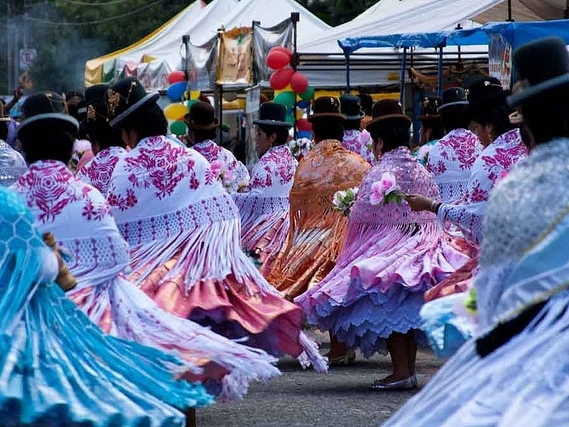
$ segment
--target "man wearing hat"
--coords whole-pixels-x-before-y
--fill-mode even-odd
[[[438,108],[442,103],[441,99],[437,97],[425,97],[421,106],[421,114],[416,118],[420,121],[419,140],[419,145],[412,147],[411,151],[417,158],[420,163],[425,166],[427,160],[432,147],[444,134],[443,126],[441,120],[440,114],[438,112]]]
[[[218,145],[215,141],[217,129],[219,122],[215,116],[215,112],[213,107],[209,102],[197,101],[190,106],[189,113],[185,115],[184,120],[188,128],[189,146],[200,153],[211,163],[215,162],[220,164],[223,183],[227,191],[231,194],[239,191],[245,188],[249,181],[249,172],[243,164],[237,160],[231,151]]]
[[[322,97],[315,100],[313,106],[313,114],[307,118],[312,123],[315,146],[299,163],[290,194],[291,223],[286,244],[279,255],[269,276],[269,281],[288,298],[292,299],[301,294],[324,278],[333,268],[345,236],[347,222],[347,218],[334,209],[333,199],[336,192],[359,186],[370,165],[362,157],[344,148],[341,143],[343,136],[343,124],[345,117],[342,113],[339,99],[332,97]],[[348,355],[346,348],[333,339],[334,344],[329,354],[331,363],[344,363],[356,357],[353,353]]]
[[[344,124],[344,133],[342,143],[345,148],[362,156],[370,163],[374,160],[374,156],[368,146],[372,143],[368,132],[360,132],[361,121],[365,115],[360,106],[360,97],[346,93],[340,97],[341,111],[346,117]]]
[[[437,110],[442,121],[446,134],[432,146],[425,165],[439,187],[443,203],[449,203],[461,199],[466,192],[467,186],[474,163],[481,151],[482,147],[476,136],[471,131],[467,130],[468,124],[468,118],[464,115],[464,110],[468,104],[465,90],[460,87],[454,87],[445,90],[442,95],[442,103]]]
[[[122,138],[122,132],[118,129],[112,128],[109,124],[107,118],[106,96],[110,86],[105,84],[91,86],[85,90],[86,117],[83,123],[86,133],[92,144],[92,149],[95,156],[90,160],[81,168],[77,171],[77,176],[85,182],[91,184],[96,188],[104,195],[106,195],[111,177],[118,160],[126,154],[125,144]]]
[[[422,342],[420,330],[422,326],[419,314],[425,290],[464,263],[468,258],[448,245],[445,234],[438,228],[434,214],[412,212],[402,198],[398,202],[374,201],[375,189],[380,182],[391,179],[391,184],[401,193],[418,193],[439,199],[438,188],[426,170],[412,156],[409,149],[411,119],[404,114],[398,100],[386,99],[376,102],[373,109],[373,120],[367,127],[373,140],[374,153],[378,159],[366,174],[350,212],[346,236],[335,268],[321,281],[294,301],[303,308],[308,322],[332,331],[351,348],[359,348],[367,358],[377,352],[384,354],[389,352],[393,366],[393,373],[384,378],[375,380],[372,385],[373,390],[409,389],[416,388],[415,361],[418,342]]]
[[[224,188],[220,178],[220,166],[209,163],[204,156],[166,136],[167,124],[164,114],[156,102],[157,95],[147,93],[136,79],[129,78],[116,83],[107,91],[107,106],[111,125],[122,129],[123,137],[133,149],[118,161],[112,176],[107,197],[120,231],[130,246],[132,272],[128,277],[168,312],[197,322],[230,339],[237,339],[277,356],[288,354],[299,358],[304,350],[317,369],[325,371],[326,365],[313,343],[301,330],[301,313],[299,308],[282,298],[265,279],[241,248],[239,211],[232,198]],[[260,352],[261,359],[247,356],[241,365],[243,374],[266,378],[273,376],[274,370],[267,369],[265,353]],[[186,120],[191,127],[215,129],[215,121],[212,115],[191,114]]]
[[[407,425],[422,426],[462,424],[468,419],[479,425],[510,425],[527,424],[545,426],[562,425],[567,421],[569,392],[564,386],[567,374],[569,307],[567,242],[569,238],[568,216],[569,196],[566,183],[569,179],[569,122],[569,59],[564,41],[557,38],[546,38],[523,45],[514,51],[513,63],[523,88],[506,99],[512,107],[519,108],[536,144],[526,160],[517,164],[493,190],[486,211],[484,236],[480,258],[480,268],[476,281],[476,302],[481,335],[467,343],[461,351],[449,360],[425,388],[396,413],[387,425],[395,426]]]
[[[243,193],[234,194],[234,199],[239,209],[241,218],[241,238],[243,247],[262,264],[261,271],[266,276],[270,270],[274,260],[285,242],[289,228],[289,195],[298,163],[287,145],[289,130],[294,124],[286,121],[286,106],[272,102],[264,102],[260,108],[259,119],[254,120],[254,134],[258,153],[260,158],[253,168],[249,184]]]

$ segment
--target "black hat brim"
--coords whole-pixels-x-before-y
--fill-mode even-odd
[[[510,92],[505,90],[501,92],[497,92],[482,98],[470,104],[465,108],[464,113],[466,117],[470,120],[474,119],[479,115],[487,113],[488,109],[496,106],[503,105],[503,104],[507,105],[506,100]]]
[[[451,107],[457,108],[458,107],[464,108],[469,105],[469,101],[456,101],[454,102],[450,102],[446,104],[444,104],[439,107],[438,107],[437,111],[440,115],[441,112],[446,110]]]
[[[507,103],[512,107],[517,107],[529,100],[539,95],[552,90],[569,84],[569,73],[567,73],[545,81],[535,85],[527,87],[511,95],[507,99]]]
[[[292,123],[288,122],[272,120],[255,120],[254,119],[253,124],[257,124],[269,126],[280,127],[285,127],[290,128],[294,125]]]
[[[346,120],[346,116],[342,114],[338,113],[316,113],[309,116],[308,116],[307,120],[312,123],[316,120],[325,119],[336,119],[342,122]]]
[[[382,126],[389,126],[405,128],[410,126],[412,121],[408,116],[401,114],[390,114],[383,116],[381,116],[373,120],[366,127],[367,132],[372,132],[376,128]]]
[[[142,98],[134,104],[118,115],[109,122],[110,126],[114,128],[120,128],[122,123],[125,119],[136,111],[144,107],[149,103],[157,101],[160,96],[158,93],[148,93]]]
[[[45,113],[43,114],[38,114],[28,118],[24,119],[18,127],[17,133],[18,137],[25,136],[25,134],[40,125],[50,130],[57,130],[61,129],[76,134],[79,129],[79,122],[73,117],[67,114],[59,113]]]

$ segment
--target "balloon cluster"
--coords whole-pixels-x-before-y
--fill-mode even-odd
[[[179,70],[175,70],[169,74],[167,78],[170,85],[166,90],[166,94],[168,98],[172,103],[165,107],[164,111],[165,117],[171,121],[170,128],[171,133],[178,136],[183,135],[187,133],[187,127],[183,120],[185,116],[189,111],[190,106],[196,101],[200,94],[199,90],[189,92],[186,90],[187,86],[187,81],[185,73]]]
[[[307,108],[314,95],[315,91],[313,87],[309,85],[308,79],[303,73],[296,71],[290,66],[293,54],[288,48],[278,46],[271,49],[267,57],[267,63],[268,67],[274,70],[269,80],[270,86],[275,92],[273,101],[286,106],[289,116],[287,120],[294,123],[294,115],[295,107],[302,109]],[[297,94],[300,99],[297,103]],[[302,111],[299,115],[302,116]]]

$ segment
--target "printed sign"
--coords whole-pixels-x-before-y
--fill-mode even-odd
[[[19,56],[20,70],[24,71],[29,69],[33,64],[33,63],[37,57],[37,53],[36,49],[20,49],[19,54]]]
[[[512,45],[500,34],[492,34],[490,38],[489,53],[489,75],[500,80],[504,89],[510,89],[512,80]]]

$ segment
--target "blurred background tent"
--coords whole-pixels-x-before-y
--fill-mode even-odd
[[[495,22],[505,21],[510,19],[519,22],[566,19],[569,18],[569,1],[565,0],[503,0],[503,1],[475,17],[474,20],[480,23]]]
[[[134,44],[118,51],[87,61],[85,69],[85,87],[104,82],[108,82],[123,75],[134,75],[141,80],[147,89],[165,89],[168,85],[167,76],[172,70],[181,69],[182,53],[182,37],[189,34],[191,45],[200,46],[216,36],[218,29],[223,27],[227,30],[237,27],[251,27],[253,21],[258,21],[262,27],[271,27],[290,17],[292,12],[300,12],[300,20],[297,29],[298,42],[308,39],[330,27],[294,0],[284,0],[272,1],[269,8],[267,0],[214,0],[206,6],[202,1],[196,1],[151,34]]]

